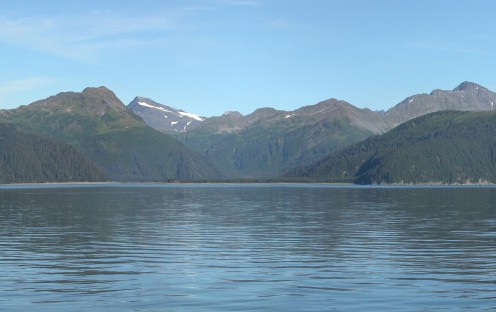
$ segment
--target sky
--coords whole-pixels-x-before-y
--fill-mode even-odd
[[[271,107],[288,111],[331,98],[344,100],[358,107],[376,110],[388,109],[411,95],[430,92],[434,89],[451,90],[464,81],[473,81],[496,92],[496,1],[490,0],[185,0],[92,0],[78,1],[56,0],[1,0],[0,5],[0,108],[10,109],[66,91],[80,92],[87,87],[107,86],[127,105],[136,96],[148,97],[160,103],[209,117],[232,111],[248,114],[261,107]]]

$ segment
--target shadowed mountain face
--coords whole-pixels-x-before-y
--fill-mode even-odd
[[[474,83],[468,82],[464,82],[451,91],[445,90],[435,90],[428,94],[419,94],[407,97],[406,99],[392,108],[385,113],[388,120],[394,125],[398,125],[408,120],[434,112],[449,110],[472,111],[476,111],[493,110],[496,102],[496,93]]]
[[[184,179],[188,180],[212,178],[216,176],[216,172],[203,159],[200,155],[187,149],[176,140],[165,134],[148,127],[141,118],[126,108],[113,92],[104,87],[98,88],[87,88],[82,93],[72,92],[65,92],[17,109],[4,111],[0,115],[0,119],[6,122],[14,124],[28,132],[30,132],[72,145],[84,155],[96,163],[103,171],[107,179],[119,181],[162,181],[174,179]]]

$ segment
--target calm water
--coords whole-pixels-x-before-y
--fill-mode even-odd
[[[496,310],[496,188],[365,188],[351,187],[262,185],[255,186],[183,185],[114,186],[98,186],[23,188],[0,188],[0,311],[234,311],[238,310],[293,311],[433,311],[473,311]]]

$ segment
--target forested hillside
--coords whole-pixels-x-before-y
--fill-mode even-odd
[[[34,135],[22,132],[9,125],[0,124],[0,183],[55,182],[74,182],[105,181],[105,176],[97,165],[83,156],[73,147]]]
[[[307,167],[300,167],[288,173],[286,177],[305,179],[313,181],[342,182],[351,182],[361,184],[402,183],[496,183],[496,112],[460,112],[450,111],[435,113],[414,119],[399,126],[385,134],[373,137],[330,154],[322,160],[314,165]]]
[[[178,136],[186,146],[201,153],[205,158],[213,164],[228,178],[271,178],[278,177],[288,170],[298,165],[313,163],[335,149],[360,141],[372,135],[385,132],[390,127],[381,114],[367,109],[359,109],[346,102],[332,99],[289,112],[266,108],[259,109],[251,114],[244,116],[235,112],[207,119],[203,124],[185,133]]]

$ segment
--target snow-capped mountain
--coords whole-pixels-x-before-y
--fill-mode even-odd
[[[142,117],[145,122],[150,126],[158,130],[166,132],[184,132],[201,125],[206,118],[193,113],[185,112],[156,102],[148,98],[141,97],[137,97],[127,106],[130,110]]]

